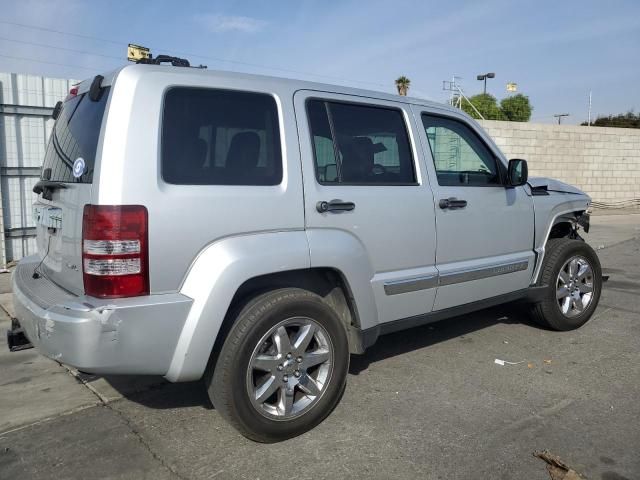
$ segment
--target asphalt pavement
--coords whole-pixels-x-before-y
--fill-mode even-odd
[[[244,439],[221,419],[209,402],[200,383],[169,384],[156,377],[88,377],[69,370],[28,350],[10,354],[0,347],[0,479],[34,478],[203,479],[356,478],[485,479],[549,479],[545,463],[532,454],[546,449],[588,479],[619,480],[640,478],[640,238],[640,216],[626,215],[617,219],[594,217],[592,233],[586,238],[596,247],[609,280],[605,285],[599,308],[591,321],[578,331],[561,333],[544,330],[530,323],[522,307],[506,305],[383,337],[362,356],[352,356],[347,391],[335,411],[317,428],[297,438],[277,444],[263,446]],[[0,303],[6,311],[0,320],[0,329],[6,328],[11,310],[10,295],[0,294]],[[517,364],[496,365],[496,358]],[[0,292],[6,284],[6,275],[0,277]]]

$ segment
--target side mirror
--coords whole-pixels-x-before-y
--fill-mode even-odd
[[[508,173],[507,186],[512,187],[524,185],[527,181],[528,177],[528,169],[526,160],[520,159],[510,159],[508,165]]]

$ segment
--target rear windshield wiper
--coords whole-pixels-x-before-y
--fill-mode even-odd
[[[42,194],[43,198],[48,200],[52,200],[51,195],[52,192],[57,189],[64,189],[68,188],[65,183],[49,180],[43,180],[38,181],[33,188],[33,192],[37,194]]]

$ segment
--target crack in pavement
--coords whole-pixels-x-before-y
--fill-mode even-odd
[[[0,432],[0,440],[7,435],[13,433],[18,432],[27,428],[45,423],[58,418],[74,414],[100,405],[101,403],[97,402],[91,404],[85,405],[60,413],[47,417],[40,419],[30,423],[18,426],[9,430],[3,431]]]
[[[178,472],[154,451],[144,438],[142,434],[137,430],[131,420],[121,411],[111,406],[110,402],[85,380],[80,376],[78,372],[73,370],[62,364],[60,364],[63,368],[81,384],[89,390],[99,401],[98,405],[108,409],[119,417],[124,423],[140,444],[152,457],[155,460],[172,475],[181,480],[190,480],[189,478]]]

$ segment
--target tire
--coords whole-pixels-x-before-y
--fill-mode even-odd
[[[251,440],[267,443],[281,441],[301,434],[316,426],[330,414],[340,400],[345,388],[349,362],[349,350],[345,328],[333,309],[317,294],[297,288],[282,288],[259,295],[248,302],[237,316],[224,342],[215,365],[209,365],[205,378],[208,394],[214,406],[224,418],[242,434]],[[302,339],[309,342],[307,347]]]
[[[560,331],[567,331],[577,329],[583,325],[590,319],[597,307],[602,289],[602,274],[601,267],[597,254],[589,245],[582,241],[566,238],[558,238],[548,240],[538,285],[546,287],[542,300],[532,306],[531,312],[533,320],[543,326]],[[591,269],[591,276],[586,275],[585,264]],[[578,272],[584,272],[583,278],[579,278]],[[575,260],[577,267],[568,265]],[[571,267],[576,269],[572,276]],[[587,298],[588,292],[592,295]]]

